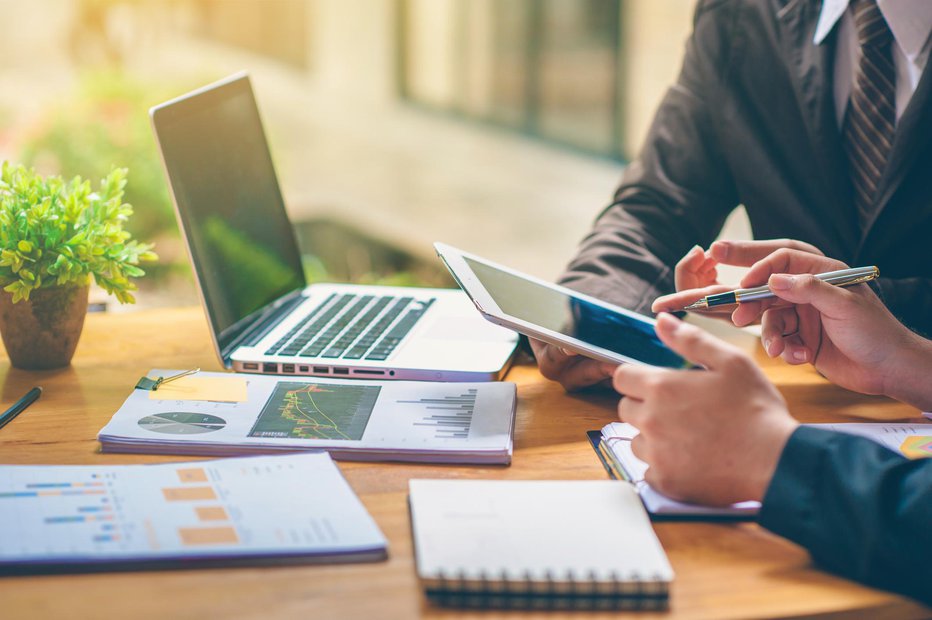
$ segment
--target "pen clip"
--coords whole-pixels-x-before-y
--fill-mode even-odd
[[[878,276],[877,272],[871,272],[866,274],[865,274],[844,283],[844,286],[848,286],[869,281],[874,279]]]
[[[166,377],[160,377],[153,379],[147,376],[140,379],[134,388],[151,391],[155,391],[162,385],[184,377],[192,375],[200,371],[200,368],[196,368],[190,370],[184,371],[180,373]]]

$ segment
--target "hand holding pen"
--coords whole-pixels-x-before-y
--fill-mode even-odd
[[[692,303],[683,307],[686,311],[703,310],[719,306],[736,305],[753,301],[773,298],[776,296],[768,284],[759,287],[745,288],[715,294],[707,295]],[[814,275],[815,278],[832,285],[844,287],[866,282],[879,277],[879,269],[875,266],[842,269]]]
[[[736,287],[720,283],[718,276],[718,266],[723,265],[741,267],[750,267],[781,250],[791,249],[823,256],[819,249],[805,242],[789,239],[772,239],[768,240],[720,240],[713,242],[706,251],[698,246],[693,247],[675,266],[674,275],[676,293],[658,298],[651,309],[655,312],[665,311],[670,312],[676,311],[704,296],[731,291]],[[716,306],[710,309],[703,311],[703,315],[731,322],[735,307]],[[766,281],[741,281],[742,286],[762,285]],[[739,308],[738,316],[747,311]]]
[[[869,286],[833,286],[815,276],[845,268],[843,263],[829,258],[795,250],[781,250],[754,265],[745,276],[747,283],[766,282],[774,298],[747,302],[736,307],[742,311],[742,320],[735,325],[743,326],[760,320],[762,343],[767,354],[793,364],[811,363],[829,380],[843,387],[866,394],[883,394],[924,409],[932,406],[927,388],[929,363],[932,358],[932,342],[920,337],[897,321]]]

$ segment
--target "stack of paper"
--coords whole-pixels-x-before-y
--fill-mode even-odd
[[[4,515],[0,536],[0,574],[203,565],[288,561],[315,562],[379,560],[386,556],[386,540],[327,454],[305,454],[287,456],[246,458],[176,464],[113,466],[0,466],[0,514]]]
[[[514,383],[437,383],[285,378],[272,376],[202,373],[160,386],[157,391],[135,390],[98,435],[103,451],[203,455],[237,455],[326,449],[337,459],[471,463],[509,463],[512,452],[516,389]],[[150,376],[168,376],[178,371],[156,370]]]

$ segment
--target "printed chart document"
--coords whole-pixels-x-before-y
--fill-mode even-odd
[[[632,486],[612,481],[411,480],[408,487],[417,570],[429,600],[441,606],[583,609],[665,609],[673,571]]]
[[[866,437],[908,458],[921,458],[932,457],[932,424],[928,423],[838,423],[836,424],[813,424],[809,426]]]
[[[0,466],[0,574],[12,574],[255,563],[372,561],[386,558],[387,541],[328,455],[320,453],[150,465],[98,466]]]
[[[200,455],[238,455],[326,449],[336,459],[509,464],[512,452],[516,391],[514,383],[448,383],[345,380],[236,374],[245,381],[246,400],[235,402],[181,399],[172,391],[170,399],[152,399],[159,391],[135,390],[98,435],[103,451]],[[228,377],[225,373],[197,373],[199,378]],[[175,370],[154,370],[149,376],[170,376]]]
[[[648,465],[633,454],[630,447],[631,441],[639,432],[635,427],[627,423],[615,422],[602,428],[600,439],[593,442],[596,450],[611,476],[632,483],[636,488],[649,513],[657,517],[682,518],[753,518],[759,511],[761,503],[754,501],[741,502],[728,507],[710,507],[676,501],[654,490],[643,478]],[[863,436],[909,458],[932,457],[932,423],[838,423],[834,424],[811,424],[806,426]]]

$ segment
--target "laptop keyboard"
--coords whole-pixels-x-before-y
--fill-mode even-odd
[[[266,351],[265,355],[278,355],[337,359],[382,361],[387,359],[435,300],[417,301],[412,297],[341,294],[334,293],[314,309]]]

